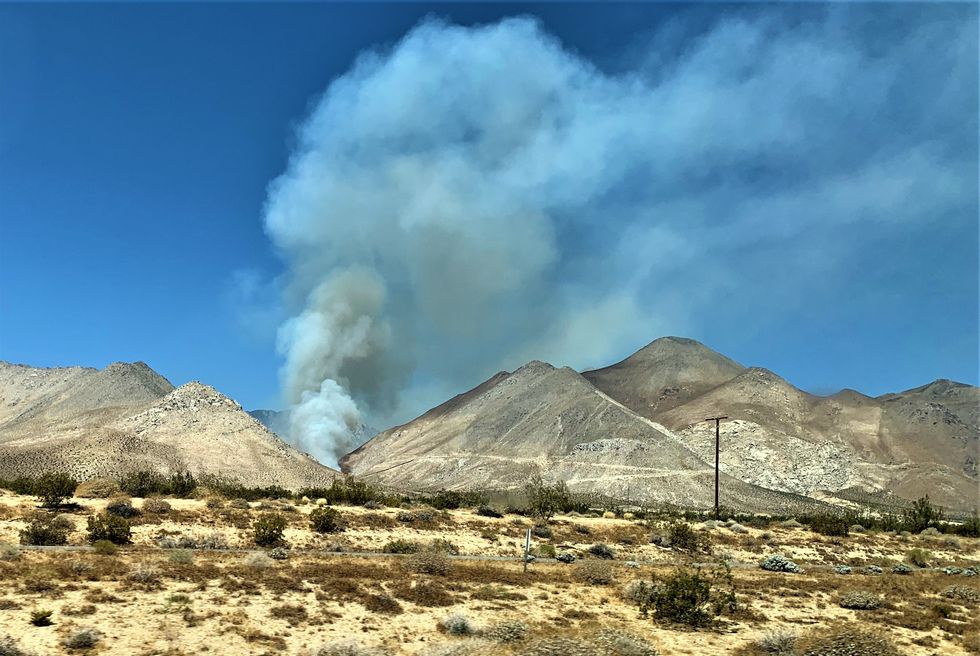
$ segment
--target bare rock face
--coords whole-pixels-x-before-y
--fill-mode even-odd
[[[292,488],[330,483],[336,472],[299,453],[242,410],[239,404],[206,385],[194,382],[176,388],[143,363],[115,363],[102,370],[79,368],[39,369],[0,362],[0,477],[37,474],[46,471],[67,471],[78,478],[115,477],[128,471],[148,469],[166,472],[185,469],[198,474],[213,474],[248,485],[277,485]]]

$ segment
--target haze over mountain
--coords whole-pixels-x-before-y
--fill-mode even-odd
[[[278,485],[291,488],[328,483],[337,473],[287,445],[233,401],[209,386],[194,381],[175,389],[172,384],[143,363],[114,363],[101,370],[77,367],[43,369],[0,362],[0,477],[11,478],[49,471],[67,471],[79,479],[118,475],[143,468],[166,472],[185,469],[198,474],[209,473],[250,485]]]
[[[976,423],[980,392],[976,387],[943,381],[874,399],[848,389],[824,398],[803,392],[767,369],[747,368],[690,339],[667,337],[656,340],[616,365],[580,374],[535,361],[511,373],[503,372],[406,424],[381,433],[340,461],[343,470],[396,485],[419,488],[515,487],[532,472],[567,481],[572,489],[657,501],[685,501],[691,505],[709,506],[711,464],[714,453],[714,427],[704,418],[727,414],[722,426],[722,471],[731,476],[723,485],[728,504],[750,507],[760,503],[788,503],[784,497],[760,495],[759,489],[819,497],[854,494],[854,488],[874,493],[892,493],[910,499],[929,493],[939,503],[962,509],[977,505],[976,457],[980,432]]]

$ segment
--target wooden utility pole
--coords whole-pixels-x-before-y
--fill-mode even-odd
[[[720,416],[705,419],[705,421],[714,421],[716,426],[716,438],[715,461],[715,484],[714,509],[715,519],[718,519],[720,515],[719,494],[719,470],[720,448],[720,421],[729,417],[725,416]]]

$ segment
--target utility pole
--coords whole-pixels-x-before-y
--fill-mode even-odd
[[[705,421],[714,421],[716,426],[716,438],[715,461],[715,484],[714,509],[715,519],[718,519],[720,515],[719,494],[719,470],[720,448],[720,421],[729,417],[725,416],[720,416],[705,419]]]

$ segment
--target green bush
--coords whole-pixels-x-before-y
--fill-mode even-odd
[[[597,558],[608,560],[614,559],[615,555],[612,549],[607,545],[602,543],[598,543],[591,546],[588,550],[590,554]]]
[[[492,518],[502,518],[502,513],[490,506],[486,505],[482,505],[477,508],[476,513],[479,516],[487,517]]]
[[[257,546],[271,547],[284,544],[283,534],[287,523],[286,518],[279,514],[265,514],[256,519],[253,525],[253,541]]]
[[[549,485],[544,482],[540,475],[534,475],[525,486],[524,491],[527,498],[529,514],[545,522],[549,521],[556,513],[563,511],[571,505],[571,496],[564,481]]]
[[[101,540],[105,540],[117,544],[128,544],[131,540],[131,529],[129,521],[124,518],[104,512],[88,518],[88,539],[91,544]]]
[[[37,478],[32,487],[32,493],[38,497],[44,507],[51,508],[59,506],[72,496],[78,484],[76,480],[66,473],[48,473]]]
[[[341,504],[361,506],[373,502],[389,505],[397,505],[397,499],[391,495],[387,494],[381,489],[350,476],[334,478],[329,488],[306,488],[299,491],[298,496],[313,499],[324,498],[328,504]]]
[[[934,527],[940,530],[944,528],[945,515],[942,509],[934,507],[929,500],[928,494],[912,503],[912,507],[906,510],[903,514],[903,529],[914,533],[918,533],[930,527]]]
[[[310,524],[313,531],[323,534],[340,532],[344,530],[344,525],[339,512],[333,508],[324,506],[314,509],[310,514]]]
[[[668,525],[666,533],[670,543],[671,548],[691,554],[710,554],[712,549],[710,535],[705,531],[696,531],[686,522],[673,522]]]
[[[92,546],[96,554],[107,556],[115,555],[120,550],[117,544],[105,539],[100,539],[93,542]]]
[[[636,595],[641,599],[640,606],[641,612],[645,615],[651,612],[656,619],[698,627],[709,625],[715,617],[726,609],[734,610],[736,606],[733,578],[729,568],[725,566],[709,575],[699,569],[691,570],[680,569],[661,579],[654,579],[647,590],[639,590]]]
[[[852,521],[853,517],[846,516],[842,514],[832,513],[822,513],[813,516],[810,520],[810,529],[822,535],[843,537],[849,535],[849,525],[857,523]]]
[[[63,545],[67,543],[67,537],[73,527],[72,523],[65,517],[43,513],[36,513],[31,518],[26,527],[19,532],[20,543],[25,545],[44,546],[52,546]]]
[[[125,475],[119,480],[119,485],[122,492],[133,497],[144,498],[155,494],[159,495],[164,493],[165,485],[165,480],[163,476],[157,472],[146,470],[140,470]]]

